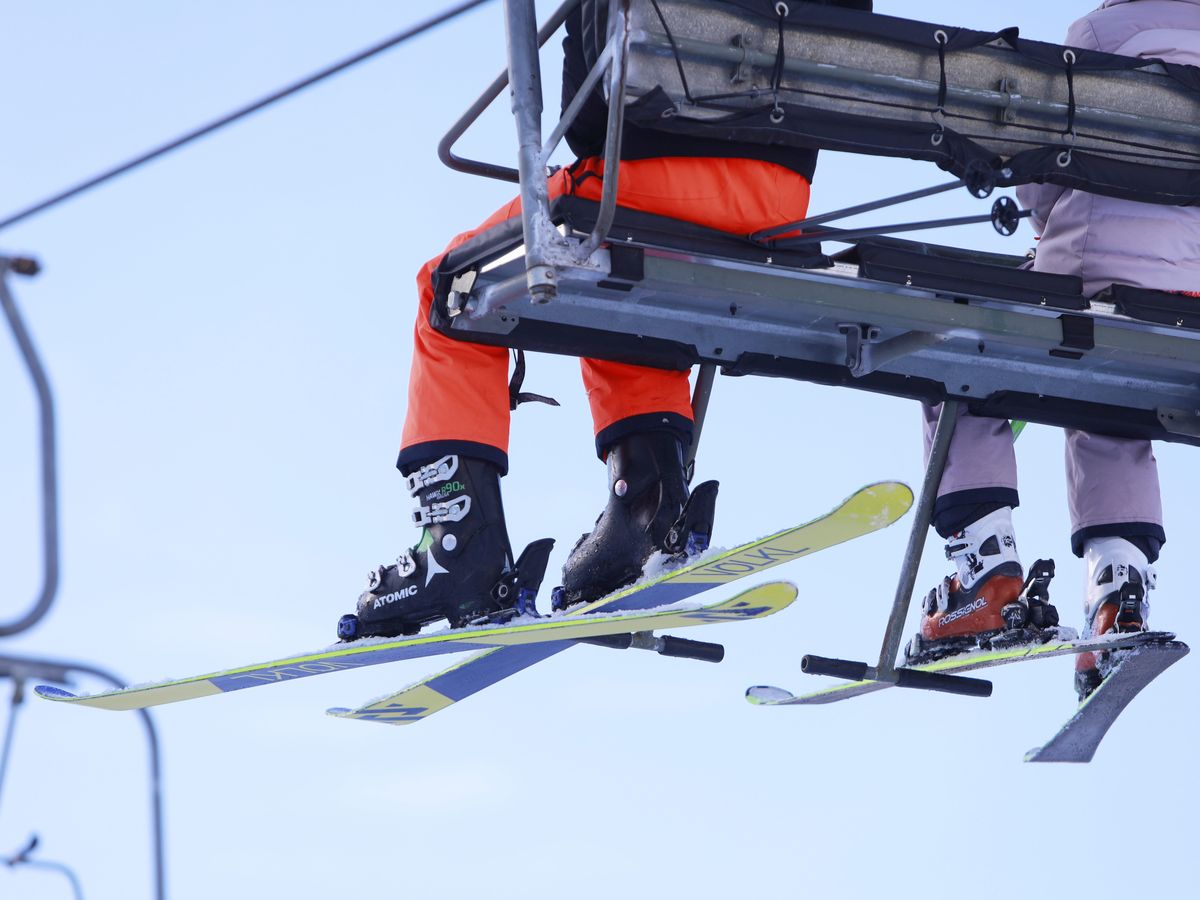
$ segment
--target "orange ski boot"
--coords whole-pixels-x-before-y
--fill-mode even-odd
[[[995,639],[1003,637],[1005,643],[1023,643],[1038,639],[1038,633],[1057,624],[1057,611],[1048,602],[1046,587],[1053,574],[1053,562],[1038,560],[1026,581],[1016,547],[1011,520],[1011,508],[1005,507],[992,512],[951,536],[946,547],[946,557],[956,563],[957,573],[946,578],[925,597],[920,631],[906,646],[906,660],[909,665],[928,662],[954,654],[992,646]]]

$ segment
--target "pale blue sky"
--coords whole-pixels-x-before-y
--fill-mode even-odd
[[[1183,895],[1199,874],[1191,831],[1197,797],[1194,658],[1183,661],[1121,718],[1090,767],[1025,766],[1021,753],[1050,736],[1073,708],[1070,663],[1060,659],[998,671],[989,701],[895,691],[828,708],[754,709],[741,699],[748,684],[808,687],[798,665],[802,652],[872,659],[878,650],[908,523],[774,571],[801,586],[799,605],[767,622],[705,632],[729,647],[722,666],[578,648],[407,730],[326,719],[324,708],[361,701],[429,674],[439,661],[415,661],[157,710],[164,749],[168,895],[179,900],[225,897],[640,897],[663,891],[695,897],[874,897],[893,892],[938,896]],[[404,411],[416,269],[457,231],[473,225],[510,196],[510,186],[450,173],[434,156],[438,138],[503,64],[502,26],[498,2],[103,189],[1,234],[0,251],[38,255],[45,274],[12,284],[56,386],[61,434],[63,585],[55,610],[35,631],[0,643],[0,652],[78,659],[114,670],[133,682],[199,672],[328,644],[370,569],[410,544],[409,498],[392,466]],[[441,3],[157,3],[117,0],[104,4],[7,4],[0,39],[5,126],[0,148],[0,214],[11,211],[421,20]],[[813,517],[868,481],[921,478],[917,407],[907,401],[769,379],[719,379],[702,445],[697,476],[722,480],[716,541],[726,546]],[[39,832],[45,857],[70,863],[90,898],[151,896],[144,739],[135,718],[29,700],[22,710],[0,812],[0,855]],[[558,396],[563,408],[525,407],[515,417],[506,501],[513,543],[557,537],[552,572],[599,510],[606,490],[573,360],[533,358],[526,389]],[[34,405],[16,351],[0,339],[0,567],[4,618],[23,612],[39,586]],[[1068,623],[1079,624],[1083,566],[1069,554],[1060,433],[1034,426],[1019,441],[1024,503],[1015,518],[1023,557],[1058,559],[1054,596]],[[1194,448],[1160,447],[1168,534],[1152,616],[1156,626],[1200,634],[1188,567],[1199,540]],[[879,11],[1057,40],[1090,3],[880,3]],[[823,155],[812,208],[825,209],[942,181],[932,165]],[[56,875],[0,868],[0,896],[39,900],[70,896]],[[511,162],[512,124],[501,103],[463,149]],[[1032,233],[1002,240],[984,226],[930,238],[1020,253]],[[963,192],[924,202],[911,216],[963,215],[980,210]],[[939,541],[929,540],[919,590],[947,572]]]

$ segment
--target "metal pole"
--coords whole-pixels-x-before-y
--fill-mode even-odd
[[[867,676],[873,680],[895,682],[897,678],[895,663],[902,638],[908,610],[937,494],[946,465],[950,445],[962,405],[961,401],[945,400],[942,405],[931,448],[924,481],[916,509],[912,530],[904,557],[892,610],[885,633],[879,661],[875,671]]]
[[[53,397],[48,378],[7,284],[8,272],[31,276],[39,271],[38,263],[33,259],[0,257],[0,302],[33,384],[38,403],[39,413],[43,563],[44,572],[42,589],[31,610],[22,617],[12,622],[0,622],[0,637],[14,635],[33,627],[49,611],[57,591],[59,571],[59,553],[56,433]]]
[[[964,182],[960,179],[954,181],[837,210],[789,223],[761,230],[750,235],[751,239],[757,241],[762,240],[792,231],[800,231],[813,226],[863,213],[869,212],[947,192],[963,186]]]
[[[687,472],[694,462],[698,451],[698,447],[716,374],[716,365],[711,363],[704,363],[698,367],[692,400],[693,422],[693,440],[685,454],[684,467]]]
[[[519,171],[510,167],[459,157],[453,153],[453,146],[495,100],[509,83],[509,76],[507,68],[492,82],[464,114],[451,127],[438,144],[438,157],[445,165],[453,170],[516,183],[520,180]],[[540,48],[558,29],[581,0],[566,0],[540,29],[537,35],[537,43]]]
[[[995,221],[991,213],[970,216],[891,225],[870,228],[850,229],[825,229],[796,236],[779,239],[775,246],[785,249],[820,242],[825,240],[849,242],[877,236],[977,224],[982,224]],[[1032,210],[1021,210],[1015,214],[1018,220],[1032,216]]]
[[[540,161],[542,146],[541,132],[542,96],[535,10],[533,0],[505,0],[506,33],[512,106],[517,132],[523,235],[526,252],[527,286],[534,303],[549,302],[556,294],[556,272],[548,253],[549,233],[554,232],[550,217],[546,171]]]
[[[4,786],[14,738],[18,711],[24,699],[24,684],[22,680],[15,678],[3,747],[0,751],[0,799],[2,799]]]
[[[629,17],[629,0],[612,0],[610,7],[610,27],[613,20],[617,23],[610,40],[615,46],[611,68],[602,192],[595,227],[580,248],[579,257],[585,260],[596,250],[607,236],[615,214],[622,139],[624,102],[630,38]]]

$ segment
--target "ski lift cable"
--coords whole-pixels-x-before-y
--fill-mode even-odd
[[[190,131],[160,146],[88,179],[0,220],[0,231],[64,202],[237,121],[350,68],[477,7],[491,0],[466,0],[401,32],[204,125]]]

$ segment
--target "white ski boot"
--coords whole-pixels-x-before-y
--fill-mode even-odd
[[[1122,538],[1111,537],[1088,540],[1084,548],[1084,557],[1087,567],[1084,638],[1116,632],[1134,632],[1147,630],[1149,608],[1147,593],[1156,586],[1156,572],[1143,553],[1133,544]],[[1075,686],[1081,703],[1091,694],[1121,659],[1125,651],[1086,652],[1076,655]]]

